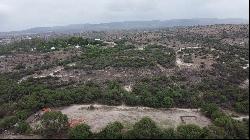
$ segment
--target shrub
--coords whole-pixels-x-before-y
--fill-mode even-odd
[[[235,105],[235,110],[238,112],[245,113],[249,113],[249,101],[243,101],[241,102],[237,102]]]
[[[188,139],[198,139],[202,137],[203,133],[203,131],[199,126],[191,124],[187,124],[189,125],[181,125],[177,127],[177,133],[179,138]]]
[[[144,100],[144,104],[149,107],[160,107],[160,103],[158,101],[156,97],[152,96],[150,97],[146,97]]]
[[[226,138],[239,138],[244,139],[248,138],[248,126],[246,125],[242,122],[234,120],[231,118],[227,116],[222,116],[224,117],[217,118],[215,119],[214,124],[217,126],[223,127],[225,129],[226,133]]]
[[[226,116],[222,116],[218,118],[217,117],[214,121],[214,124],[217,126],[223,127],[227,124],[228,125],[232,125],[232,119],[230,117]]]
[[[173,128],[169,128],[167,129],[166,129],[162,131],[162,135],[161,138],[166,139],[173,139],[177,138],[177,136],[176,132]]]
[[[173,102],[174,102],[172,98],[168,97],[165,97],[163,100],[163,106],[167,108],[169,108],[173,106]]]
[[[128,93],[124,94],[124,101],[126,105],[133,106],[140,105],[141,103],[141,98],[135,94],[131,93]]]
[[[76,127],[70,129],[69,132],[69,138],[72,139],[86,139],[91,137],[92,136],[92,132],[90,131],[90,127],[88,125],[84,124],[82,124],[75,126]]]
[[[205,113],[206,116],[211,117],[212,113],[219,110],[219,109],[216,104],[210,103],[212,104],[204,104],[201,109],[202,112]]]
[[[206,127],[203,129],[205,134],[204,135],[206,136],[203,136],[207,139],[221,139],[225,138],[225,131],[223,127],[218,127],[214,125],[213,125]]]
[[[26,122],[25,121],[21,121],[20,123],[19,121],[15,127],[15,132],[21,134],[27,134],[31,132],[31,128],[29,124]]]
[[[24,120],[28,118],[29,114],[29,112],[25,110],[20,110],[22,111],[18,111],[15,113],[19,120]]]
[[[122,137],[122,133],[123,125],[119,122],[115,122],[113,123],[112,123],[106,126],[98,135],[99,138],[112,139],[121,139]]]
[[[156,123],[149,118],[147,117],[143,118],[138,122],[134,124],[136,125],[134,125],[132,130],[128,131],[126,135],[125,134],[125,138],[130,138],[143,139],[160,138],[161,134],[161,132],[159,128],[157,127]]]
[[[184,55],[183,58],[184,63],[193,63],[192,56],[193,55]]]
[[[6,117],[0,120],[0,130],[8,129],[9,128],[13,127],[14,124],[17,123],[18,120],[16,116],[9,116],[7,117]]]
[[[22,63],[18,64],[15,68],[15,69],[20,70],[21,69],[25,69],[27,67],[23,64]]]
[[[214,111],[211,115],[211,119],[214,120],[217,118],[219,118],[227,115],[221,111],[217,110],[218,111]]]
[[[48,137],[56,135],[65,131],[68,129],[68,120],[67,116],[63,114],[60,112],[46,112],[42,117],[41,121],[42,129],[42,135]]]

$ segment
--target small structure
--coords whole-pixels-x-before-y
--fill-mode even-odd
[[[82,46],[76,45],[75,48],[80,48]]]
[[[186,124],[189,123],[194,123],[197,118],[196,116],[180,116],[182,123]]]

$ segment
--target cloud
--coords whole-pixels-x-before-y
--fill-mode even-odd
[[[0,31],[18,30],[38,26],[44,26],[65,25],[70,24],[93,23],[134,20],[161,20],[183,18],[214,18],[212,17],[221,18],[249,18],[249,0],[0,0]]]

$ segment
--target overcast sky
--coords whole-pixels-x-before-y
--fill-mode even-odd
[[[0,0],[0,31],[19,30],[39,26],[49,26],[73,24],[90,23],[96,23],[118,21],[145,20],[161,20],[186,18],[243,18],[248,19],[249,15],[249,0]]]

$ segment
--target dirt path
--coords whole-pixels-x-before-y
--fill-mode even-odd
[[[231,117],[234,119],[239,121],[243,121],[245,119],[249,119],[249,116],[241,116],[237,117]]]
[[[235,112],[235,111],[228,110],[222,109],[222,111],[232,117],[234,120],[243,121],[243,119],[249,119],[249,115],[244,114]]]
[[[24,81],[25,81],[29,78],[31,78],[31,77],[36,79],[39,78],[44,78],[49,76],[54,77],[58,77],[60,78],[64,76],[62,75],[57,75],[55,74],[63,70],[65,68],[61,66],[57,66],[57,67],[49,69],[44,70],[42,74],[35,74],[26,76],[19,80],[18,83],[19,84]]]
[[[158,64],[156,64],[159,69],[163,72],[167,70],[161,65],[157,63]]]
[[[196,109],[180,109],[176,108],[168,109],[156,109],[144,107],[138,107],[116,106],[94,105],[95,110],[89,110],[89,105],[72,105],[72,106],[61,108],[56,109],[69,117],[69,120],[78,119],[82,119],[85,121],[82,123],[87,123],[91,128],[93,132],[98,132],[103,128],[109,123],[116,121],[122,122],[126,127],[130,127],[133,124],[138,121],[142,118],[147,116],[156,121],[159,126],[164,128],[169,127],[175,127],[182,123],[191,123],[196,124],[202,127],[211,124],[210,120],[204,116]]]

